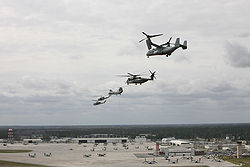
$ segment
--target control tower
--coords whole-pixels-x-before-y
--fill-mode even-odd
[[[13,129],[9,129],[8,132],[8,141],[9,143],[13,143]]]

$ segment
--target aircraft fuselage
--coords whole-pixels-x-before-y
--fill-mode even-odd
[[[128,79],[127,82],[128,86],[130,84],[141,84],[147,82],[147,81],[152,79],[147,78],[137,78],[135,79]]]
[[[171,55],[173,51],[174,52],[176,49],[180,48],[175,46],[173,47],[169,47],[155,48],[148,51],[146,55],[149,57],[149,56],[162,55]]]

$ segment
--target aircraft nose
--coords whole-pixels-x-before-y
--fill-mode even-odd
[[[154,51],[150,50],[145,54],[148,56],[152,54],[153,52]]]

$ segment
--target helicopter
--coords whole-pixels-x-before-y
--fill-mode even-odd
[[[102,153],[98,153],[97,154],[99,157],[103,157],[107,154]]]
[[[93,105],[98,105],[106,103],[106,100],[102,101],[96,100],[92,100],[97,102],[93,103]]]
[[[129,77],[126,82],[127,85],[131,84],[135,84],[135,85],[139,84],[141,85],[143,83],[147,82],[147,81],[156,79],[155,75],[156,71],[154,72],[153,72],[149,70],[150,74],[151,72],[150,78],[144,78],[139,76],[142,76],[138,74],[134,75],[136,74],[126,73],[129,75],[123,75],[121,76],[128,77]]]
[[[114,95],[121,95],[122,91],[123,93],[123,89],[124,88],[120,87],[119,88],[117,91],[109,90],[109,94],[108,92],[109,96]]]
[[[164,55],[166,55],[166,57],[170,56],[175,50],[181,47],[183,50],[187,49],[187,42],[186,40],[182,43],[184,44],[180,44],[180,38],[177,38],[175,43],[170,43],[172,37],[170,37],[169,41],[165,43],[160,45],[156,44],[151,41],[151,38],[163,35],[164,34],[150,35],[149,35],[144,32],[142,32],[146,37],[139,41],[139,43],[145,40],[146,38],[146,42],[148,49],[148,53],[147,51],[146,55],[149,59],[149,56]],[[156,48],[152,48],[153,45]],[[175,46],[170,46],[173,45]]]
[[[91,154],[84,154],[83,157],[89,158],[90,156],[91,158]]]
[[[44,153],[44,156],[49,157],[53,156],[52,155],[52,153]]]

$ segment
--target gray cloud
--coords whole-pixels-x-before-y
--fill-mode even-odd
[[[245,32],[240,34],[239,33],[238,37],[243,38],[248,38],[250,36],[250,32]]]
[[[50,1],[44,0],[32,1],[28,0],[20,1],[15,1],[2,0],[0,6],[0,124],[122,124],[145,123],[191,123],[214,122],[247,122],[249,117],[250,82],[249,73],[245,68],[237,69],[225,66],[223,53],[225,52],[225,39],[242,42],[249,43],[248,30],[250,25],[248,12],[249,0],[225,0],[213,2],[205,0],[201,3],[194,1],[175,1],[167,2],[163,0],[156,1],[150,0],[142,1],[138,0],[117,0],[113,1],[107,0],[100,1],[90,0],[81,1],[61,0]],[[145,55],[147,49],[145,43],[137,43],[143,36],[142,31],[149,33],[164,33],[164,36],[152,40],[157,43],[165,43],[172,35],[174,39],[179,36],[182,40],[188,40],[188,49],[184,51],[180,49],[168,58],[159,56],[147,59]],[[229,43],[226,47],[228,63],[233,66],[248,67],[250,62],[246,60],[249,52],[245,47]],[[149,69],[156,71],[157,80],[140,85],[125,85],[126,78],[120,78],[116,76],[120,74],[145,72],[147,78]],[[94,107],[92,99],[102,95],[107,95],[109,89],[117,89],[121,86],[125,89],[121,96],[116,96],[109,99],[106,104]]]
[[[237,43],[233,43],[227,42],[225,46],[226,52],[226,57],[228,61],[232,66],[241,68],[250,67],[250,53],[248,49],[244,46]]]

